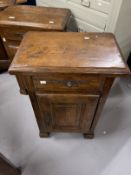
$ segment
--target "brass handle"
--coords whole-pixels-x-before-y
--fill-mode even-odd
[[[44,115],[45,122],[48,127],[50,124],[50,116],[48,112],[45,112]]]

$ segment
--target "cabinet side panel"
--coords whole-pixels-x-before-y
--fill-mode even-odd
[[[106,78],[103,89],[103,92],[100,99],[99,98],[99,103],[98,103],[94,119],[93,120],[90,130],[91,133],[93,133],[97,123],[100,117],[100,115],[102,111],[103,107],[105,103],[109,93],[112,85],[114,81],[114,78]]]
[[[25,83],[21,86],[22,88],[24,84],[24,89],[25,88],[26,88],[26,92],[28,93],[32,106],[35,116],[35,117],[37,121],[38,126],[41,133],[45,128],[45,127],[42,117],[40,113],[40,111],[38,103],[36,96],[35,90],[34,92],[33,89],[33,84],[32,77],[30,76],[23,76],[22,79],[23,77],[23,82]]]

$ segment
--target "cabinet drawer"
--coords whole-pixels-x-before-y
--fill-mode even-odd
[[[106,13],[108,14],[110,10],[111,3],[109,1],[101,0],[92,0],[90,5],[92,9],[97,10],[101,12]]]
[[[93,9],[97,11],[104,12],[102,13],[107,13],[108,14],[110,9],[110,5],[109,1],[101,0],[69,0],[71,1],[78,4],[82,6],[86,6],[85,7]]]
[[[69,92],[82,93],[86,92],[99,94],[102,88],[104,81],[104,79],[100,76],[95,77],[97,76],[77,75],[64,75],[62,74],[58,75],[54,74],[56,75],[45,75],[37,77],[33,77],[34,88],[38,91],[47,92]]]
[[[3,29],[3,32],[1,32],[2,37],[8,39],[8,40],[12,40],[21,41],[25,33],[24,31],[14,31],[10,29],[10,30]]]
[[[9,32],[8,33],[4,33],[3,37],[9,40],[12,40],[21,41],[25,33],[21,32],[11,32],[13,33]]]
[[[3,40],[4,46],[7,53],[7,54],[11,60],[13,59],[19,47],[20,43],[20,41],[7,40],[6,38],[2,38]]]

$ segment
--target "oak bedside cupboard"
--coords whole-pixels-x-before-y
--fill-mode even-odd
[[[8,62],[11,62],[15,55],[24,34],[28,31],[62,31],[66,30],[66,28],[68,21],[70,17],[70,12],[68,9],[56,8],[40,7],[21,5],[16,5],[8,7],[5,10],[1,11],[0,16],[0,35],[2,39],[4,47],[9,58]],[[0,60],[0,67],[2,64],[3,60]]]
[[[9,70],[10,73],[16,75],[20,88],[21,93],[29,95],[36,117],[40,131],[40,137],[47,137],[50,132],[79,132],[84,134],[85,138],[92,138],[94,135],[94,129],[98,120],[101,111],[109,92],[113,82],[116,77],[122,76],[130,74],[129,70],[122,58],[119,48],[113,35],[109,33],[82,33],[60,32],[28,32],[25,36]]]

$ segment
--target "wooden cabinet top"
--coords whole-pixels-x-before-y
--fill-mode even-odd
[[[30,74],[44,72],[78,73],[99,74],[119,75],[130,74],[129,70],[127,66],[124,62],[118,46],[113,34],[107,33],[82,33],[60,32],[28,32],[25,36],[17,53],[10,68],[10,73],[15,74],[19,72],[22,72]]]
[[[19,26],[31,27],[43,29],[48,30],[64,30],[66,24],[68,20],[70,15],[70,11],[68,9],[58,8],[39,7],[22,5],[16,5],[14,6],[10,6],[0,13],[0,27]]]

